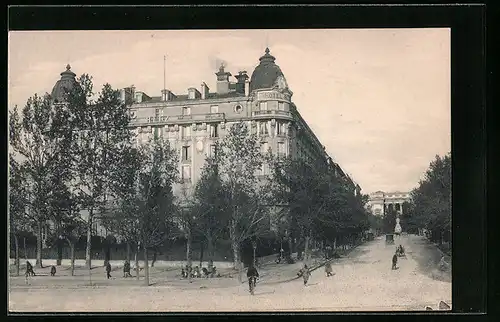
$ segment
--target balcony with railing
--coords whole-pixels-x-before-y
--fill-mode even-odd
[[[292,112],[280,110],[260,110],[258,111],[253,111],[252,113],[252,117],[256,119],[261,119],[278,118],[282,119],[293,120],[293,117],[291,113]]]

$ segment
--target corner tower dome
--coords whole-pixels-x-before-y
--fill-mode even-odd
[[[51,93],[51,97],[55,103],[60,103],[65,101],[65,95],[68,91],[72,90],[76,83],[77,83],[75,78],[76,74],[71,71],[71,67],[69,64],[66,66],[66,70],[61,73],[61,79],[57,81],[53,88]]]
[[[279,66],[275,64],[275,57],[270,54],[269,48],[266,48],[265,53],[260,59],[260,63],[255,69],[252,74],[250,82],[250,91],[259,89],[272,88],[275,86],[283,87],[287,87],[285,79],[283,74]]]

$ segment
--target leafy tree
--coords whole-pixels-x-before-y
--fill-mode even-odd
[[[424,179],[420,181],[419,186],[412,191],[412,221],[420,227],[428,229],[431,233],[431,240],[442,242],[449,239],[451,232],[451,154],[448,154],[443,157],[438,156],[431,162],[429,167],[425,174]]]
[[[196,225],[193,226],[198,233],[202,235],[207,244],[208,259],[213,260],[214,254],[214,246],[218,239],[222,237],[227,228],[230,217],[228,199],[228,192],[225,188],[218,173],[218,168],[217,164],[213,158],[207,158],[207,159],[200,178],[195,187],[193,204],[194,214],[196,217]]]
[[[240,249],[242,242],[260,234],[266,218],[265,207],[261,202],[259,196],[260,187],[257,175],[257,170],[261,167],[263,159],[260,150],[260,143],[256,135],[250,132],[247,126],[244,122],[239,122],[232,125],[228,133],[217,146],[217,154],[215,158],[219,175],[226,194],[229,216],[229,231],[235,267],[240,267]]]
[[[74,177],[73,183],[76,193],[81,204],[81,209],[88,211],[87,222],[87,232],[86,263],[89,269],[91,268],[92,226],[95,216],[99,214],[99,210],[105,209],[110,189],[110,175],[111,165],[119,164],[119,157],[123,151],[125,143],[130,141],[131,133],[128,127],[130,118],[128,114],[126,105],[120,101],[118,91],[112,89],[108,83],[104,85],[96,100],[93,99],[93,83],[91,77],[83,74],[78,80],[78,84],[67,94],[67,102],[61,110],[60,117],[66,119],[66,134],[72,139],[71,154],[73,163]]]
[[[304,257],[307,261],[309,254],[309,249],[311,238],[315,235],[317,228],[327,220],[327,217],[320,218],[324,214],[328,214],[329,207],[333,202],[329,200],[331,184],[329,181],[330,177],[326,174],[326,167],[322,168],[323,164],[312,164],[302,159],[286,159],[275,163],[274,180],[280,187],[274,189],[275,193],[275,200],[288,205],[289,213],[289,220],[291,231],[295,231],[305,242]],[[336,220],[330,217],[329,220]]]
[[[9,229],[14,238],[15,248],[15,255],[16,275],[19,276],[20,265],[19,246],[19,233],[27,229],[28,219],[26,215],[26,211],[28,202],[26,199],[26,187],[23,182],[23,174],[19,164],[14,158],[11,153],[9,156]]]
[[[178,177],[177,166],[178,162],[175,150],[171,148],[168,142],[160,138],[154,138],[153,140],[136,148],[126,148],[119,163],[120,167],[115,168],[112,172],[113,182],[113,193],[116,199],[117,208],[116,217],[107,218],[108,225],[119,234],[125,234],[139,246],[143,248],[144,256],[145,284],[149,286],[149,275],[148,250],[158,246],[164,241],[168,232],[168,224],[175,212],[173,191],[172,186]],[[136,258],[136,267],[138,267]]]
[[[60,135],[59,123],[55,122],[57,115],[49,95],[42,97],[35,95],[28,100],[20,115],[16,106],[9,114],[9,133],[10,145],[14,153],[14,157],[19,159],[20,166],[22,169],[28,209],[27,215],[36,233],[37,239],[37,253],[36,264],[42,268],[42,260],[41,256],[42,248],[42,226],[49,218],[50,213],[51,181],[56,174],[55,172],[60,166],[59,162],[67,155],[67,138]]]

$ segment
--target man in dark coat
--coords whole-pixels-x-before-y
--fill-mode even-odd
[[[305,264],[302,270],[302,274],[301,274],[303,278],[304,284],[304,286],[306,286],[310,277],[311,274],[308,266]]]
[[[132,275],[130,273],[130,264],[128,260],[126,260],[124,264],[123,270],[125,279],[127,277],[132,277]]]
[[[26,263],[26,274],[24,275],[29,276],[34,276],[36,275],[33,269],[33,268],[32,264],[28,261]]]
[[[50,274],[51,276],[55,276],[56,272],[56,267],[55,266],[51,266]]]
[[[110,271],[111,273],[111,266],[108,260],[106,264],[106,269],[107,279],[111,278]]]
[[[392,258],[392,270],[393,270],[397,269],[397,265],[396,267],[398,259],[397,254],[394,254]]]
[[[249,284],[249,289],[251,293],[252,290],[252,284],[258,277],[259,279],[259,274],[257,270],[254,265],[250,264],[247,271],[247,276]]]

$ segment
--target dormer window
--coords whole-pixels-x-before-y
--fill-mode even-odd
[[[263,111],[267,111],[267,102],[260,102],[259,105],[260,110]]]

